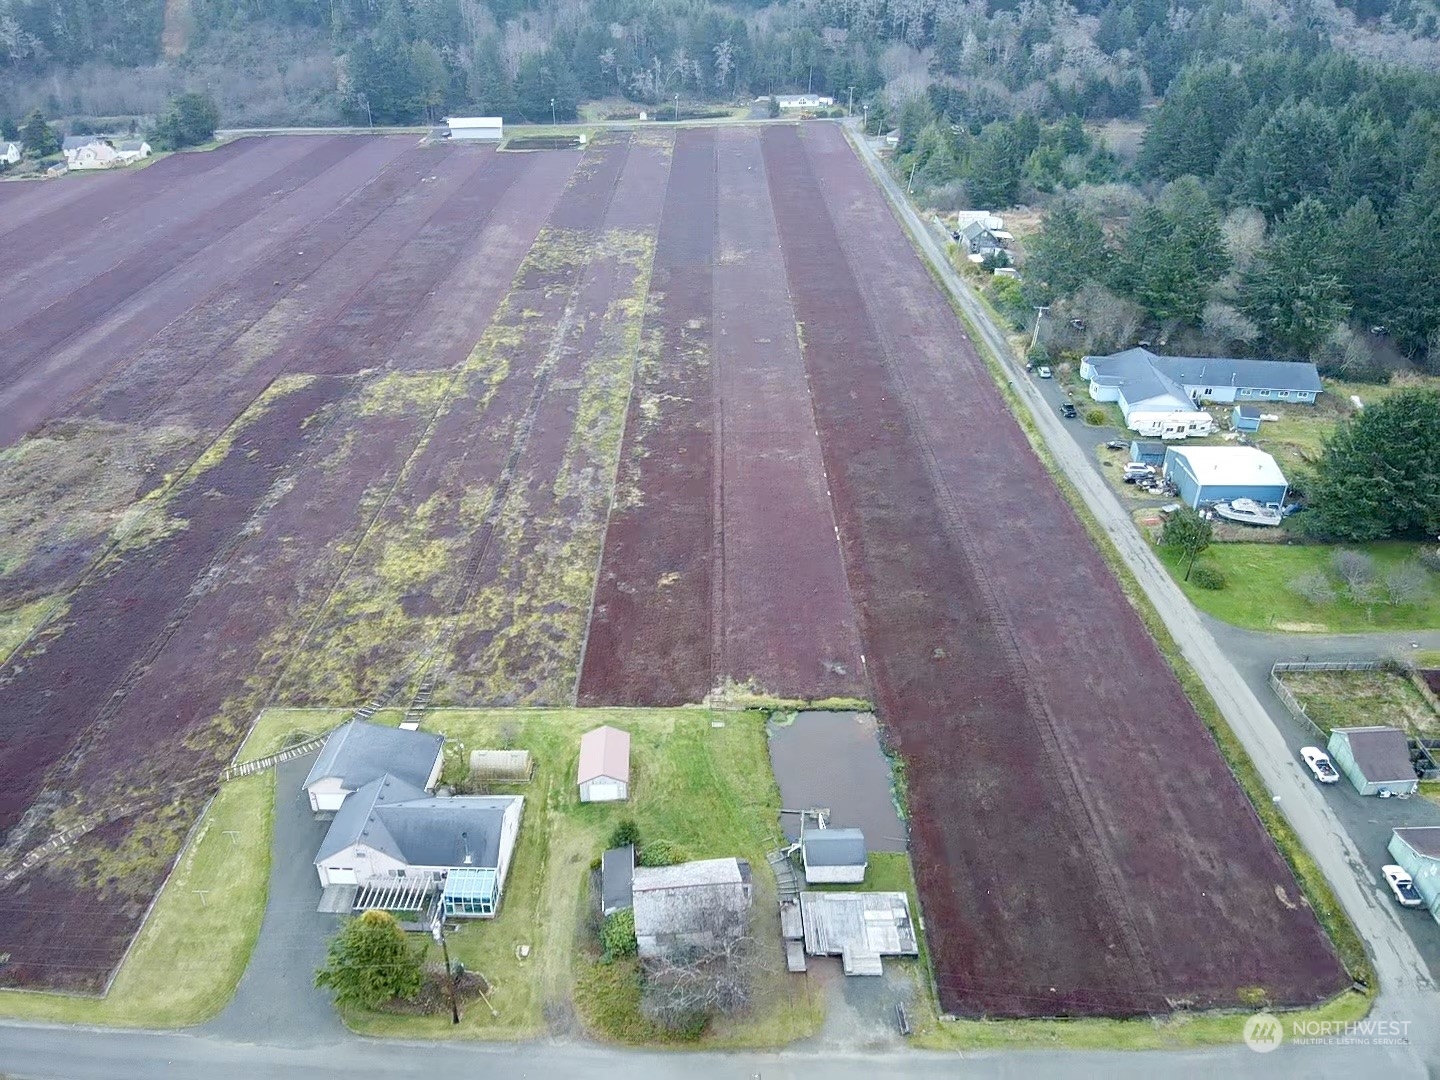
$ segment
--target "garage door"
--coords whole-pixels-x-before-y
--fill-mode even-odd
[[[351,868],[339,868],[329,867],[326,872],[329,885],[358,885],[358,880],[355,870]]]
[[[312,792],[312,807],[318,811],[338,811],[341,807],[346,796],[345,791],[337,791],[333,792]]]
[[[593,782],[589,785],[590,801],[612,801],[621,798],[621,790],[619,785],[615,783]]]

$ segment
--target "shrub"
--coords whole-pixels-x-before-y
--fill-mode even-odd
[[[1440,547],[1431,548],[1422,546],[1416,553],[1415,559],[1429,571],[1440,573]]]
[[[1222,590],[1226,585],[1226,578],[1220,570],[1211,566],[1199,566],[1194,569],[1191,575],[1191,579],[1198,587],[1210,590]]]
[[[669,841],[660,839],[647,843],[638,849],[637,861],[640,866],[649,867],[660,867],[674,865],[685,861],[683,853]]]
[[[1319,606],[1330,604],[1337,598],[1336,590],[1326,575],[1320,570],[1311,570],[1290,581],[1288,587],[1308,603]]]
[[[606,846],[610,848],[624,847],[632,844],[638,846],[640,841],[640,831],[637,823],[631,818],[624,818],[616,825],[610,836]]]
[[[626,908],[607,916],[601,930],[601,941],[604,951],[604,959],[608,962],[618,958],[636,955],[638,950],[633,909]]]
[[[1104,410],[1099,408],[1093,408],[1086,411],[1084,418],[1087,424],[1093,426],[1104,426],[1107,422],[1107,416]]]

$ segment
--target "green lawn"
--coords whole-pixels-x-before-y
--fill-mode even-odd
[[[1440,716],[1408,675],[1392,671],[1338,671],[1286,672],[1282,677],[1284,683],[1316,724],[1328,733],[1333,728],[1383,723],[1399,727],[1417,735],[1440,736]]]
[[[198,1024],[218,1014],[234,993],[258,935],[268,890],[275,779],[268,773],[223,785],[179,860],[134,946],[104,998],[0,991],[0,1016],[23,1020],[168,1029]]]
[[[1289,583],[1306,572],[1317,570],[1329,574],[1334,545],[1239,543],[1213,545],[1196,563],[1222,570],[1228,582],[1222,591],[1205,590],[1183,580],[1183,559],[1173,549],[1158,548],[1160,556],[1192,602],[1201,610],[1221,620],[1248,629],[1322,633],[1338,633],[1432,628],[1440,624],[1440,575],[1432,575],[1432,587],[1426,601],[1397,608],[1383,601],[1359,606],[1343,594],[1330,604],[1313,605],[1290,590]],[[1380,574],[1414,556],[1416,544],[1400,542],[1386,542],[1356,546],[1374,557]]]

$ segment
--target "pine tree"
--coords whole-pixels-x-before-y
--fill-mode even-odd
[[[42,113],[37,109],[28,116],[21,134],[25,155],[36,160],[59,152],[61,148],[61,142],[55,130],[46,122]]]
[[[1248,146],[1245,180],[1248,200],[1274,220],[1305,197],[1330,190],[1331,165],[1336,156],[1334,126],[1331,114],[1307,100],[1289,101],[1278,108]]]
[[[336,1005],[372,1008],[394,998],[412,998],[422,986],[422,948],[412,947],[394,917],[385,911],[369,910],[359,917],[348,920],[330,944],[326,966],[317,972],[314,985],[334,991]]]
[[[1272,239],[1242,280],[1240,309],[1257,323],[1271,347],[1310,357],[1348,313],[1344,287],[1332,271],[1329,242],[1332,237],[1332,222],[1324,205],[1311,197],[1297,204],[1285,216]]]
[[[1403,390],[1375,404],[1340,425],[1325,444],[1324,454],[1305,488],[1312,513],[1305,515],[1307,531],[1324,538],[1366,542],[1393,536],[1434,536],[1440,533],[1440,390]]]
[[[1089,281],[1105,280],[1112,253],[1108,247],[1098,217],[1087,211],[1073,198],[1062,198],[1051,205],[1044,218],[1041,231],[1032,241],[1026,262],[1026,293],[1036,304],[1048,304],[1057,297],[1072,295]]]
[[[1117,289],[1133,297],[1152,319],[1162,322],[1175,320],[1198,325],[1211,289],[1228,268],[1229,259],[1214,207],[1196,178],[1186,176],[1168,186],[1154,205],[1146,208],[1132,221],[1116,265],[1114,282]]]

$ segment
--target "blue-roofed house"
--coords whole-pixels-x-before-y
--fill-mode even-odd
[[[487,918],[496,914],[518,835],[525,800],[520,796],[434,797],[398,778],[385,774],[351,795],[337,813],[313,861],[322,886],[412,886],[451,894],[445,901],[447,914]],[[450,874],[466,871],[450,889]]]
[[[322,812],[339,811],[348,796],[385,774],[402,781],[424,794],[433,789],[439,778],[443,762],[444,736],[437,734],[407,731],[361,721],[352,721],[336,729],[327,739],[304,783],[313,811]]]
[[[1129,428],[1144,435],[1178,438],[1211,433],[1214,421],[1199,407],[1202,402],[1293,402],[1313,404],[1322,390],[1319,374],[1313,363],[1242,359],[1162,356],[1138,347],[1107,356],[1083,356],[1079,372],[1088,382],[1093,400],[1119,403]]]

